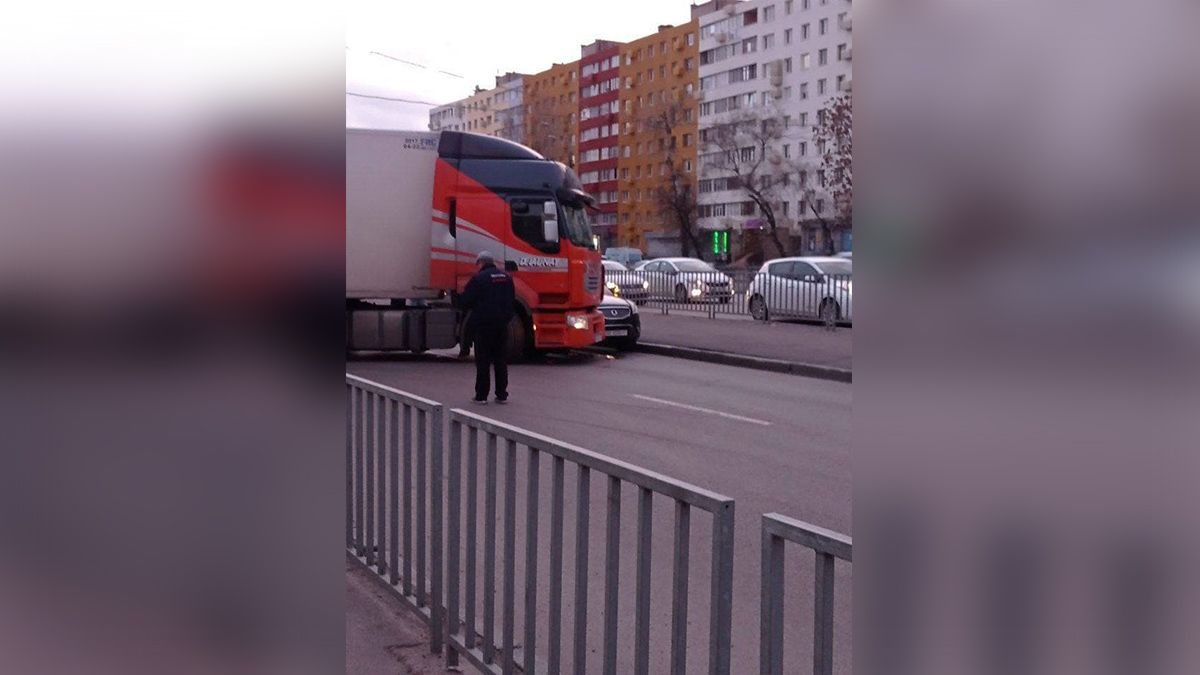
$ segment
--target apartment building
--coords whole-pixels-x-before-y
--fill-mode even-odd
[[[602,249],[614,245],[617,239],[618,199],[617,169],[619,145],[619,109],[621,43],[605,40],[597,40],[590,44],[582,46],[579,72],[578,151],[577,171],[584,189],[597,199],[598,213],[592,214],[593,231],[598,238]]]
[[[578,81],[580,61],[555,65],[544,71],[524,77],[524,143],[545,156],[573,167],[577,164],[579,93]]]
[[[699,138],[698,223],[702,231],[730,230],[735,234],[765,228],[763,214],[729,170],[728,152],[732,150],[745,168],[757,165],[756,182],[767,185],[782,240],[792,236],[799,250],[806,253],[822,250],[825,244],[815,211],[831,221],[836,210],[821,167],[821,154],[812,133],[820,111],[833,96],[851,91],[851,4],[849,0],[747,0],[717,8],[699,17]],[[767,141],[767,157],[756,157],[762,150],[749,141],[742,147],[717,147],[720,126],[736,120],[760,124],[759,130],[771,129]],[[850,231],[835,232],[834,249],[850,248]]]
[[[699,83],[697,21],[693,20],[678,26],[662,25],[654,33],[622,45],[620,49],[619,133],[617,138],[620,148],[616,169],[618,173],[618,216],[617,245],[646,249],[646,235],[649,231],[671,239],[679,236],[679,222],[659,197],[659,190],[689,190],[695,196],[697,147],[697,114],[695,96]],[[687,186],[675,185],[680,180]]]
[[[464,131],[500,136],[519,142],[524,138],[524,74],[510,72],[496,77],[496,87],[487,90],[477,86],[471,95],[463,99],[431,109],[429,127],[431,131],[449,130]]]
[[[509,72],[496,78],[496,87],[491,91],[490,104],[493,109],[495,135],[520,143],[524,140],[524,80],[526,76],[520,73]]]

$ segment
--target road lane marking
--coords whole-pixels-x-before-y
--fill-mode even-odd
[[[700,412],[716,415],[727,418],[765,426],[770,426],[771,422],[720,411],[662,399],[636,394],[630,394],[635,398],[690,410]]]

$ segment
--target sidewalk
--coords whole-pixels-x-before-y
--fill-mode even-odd
[[[641,341],[645,343],[685,347],[850,370],[852,360],[852,328],[842,327],[830,332],[823,326],[814,324],[754,321],[748,317],[735,316],[709,319],[703,315],[685,315],[676,311],[664,316],[659,310],[647,307],[641,310]]]
[[[440,655],[432,654],[429,647],[429,633],[423,622],[412,612],[393,599],[367,571],[348,559],[346,563],[346,674],[351,675],[395,674],[400,675],[441,675],[448,672]]]

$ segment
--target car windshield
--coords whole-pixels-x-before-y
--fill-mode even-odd
[[[590,249],[594,247],[590,226],[584,208],[565,204],[561,204],[564,215],[561,228],[567,239],[573,244]]]
[[[850,260],[838,260],[834,261],[825,261],[815,264],[822,273],[830,275],[852,276],[852,264]]]
[[[683,272],[710,272],[717,271],[712,266],[705,262],[697,260],[681,260],[674,263],[677,268]]]
[[[619,262],[611,261],[603,261],[604,268],[608,271],[628,271],[626,267]]]

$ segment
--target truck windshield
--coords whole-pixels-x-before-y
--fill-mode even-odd
[[[562,221],[562,229],[566,237],[572,244],[586,248],[593,249],[593,242],[590,224],[583,208],[562,203],[561,207],[564,213],[564,217]]]

